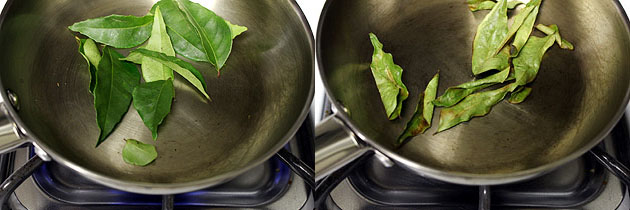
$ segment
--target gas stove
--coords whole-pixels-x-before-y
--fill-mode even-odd
[[[312,197],[311,190],[300,177],[294,174],[278,157],[275,156],[266,162],[221,185],[193,192],[174,195],[173,199],[175,209],[248,209],[252,208],[263,209],[310,209]],[[12,209],[98,209],[102,210],[111,209],[162,209],[163,196],[157,195],[144,195],[120,191],[106,187],[89,180],[72,170],[54,162],[46,163],[18,187],[6,205]],[[0,174],[5,178],[14,168],[18,168],[34,155],[32,147],[18,149],[14,152],[3,155],[0,159]],[[293,154],[306,162],[312,162],[312,140],[295,136],[286,147]]]
[[[374,155],[365,155],[332,175],[336,177],[345,177],[338,185],[331,187],[332,191],[326,195],[323,201],[318,208],[327,210],[348,209],[379,209],[450,210],[457,209],[461,210],[478,209],[480,197],[480,187],[451,184],[420,176],[395,165],[384,164]],[[489,186],[491,209],[520,210],[531,209],[602,210],[625,210],[630,209],[630,199],[627,188],[613,175],[600,164],[590,154],[586,154],[581,157],[558,168],[550,173],[534,179],[512,184]],[[626,165],[630,165],[630,106],[624,116],[602,143],[598,146],[604,149]],[[330,104],[326,101],[324,107],[323,115],[331,113]]]

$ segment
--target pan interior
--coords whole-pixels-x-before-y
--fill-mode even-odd
[[[367,0],[363,1],[330,1],[319,26],[318,47],[323,77],[334,100],[343,107],[350,122],[369,142],[380,146],[420,165],[443,171],[482,175],[514,173],[552,163],[598,141],[598,136],[609,127],[626,102],[630,76],[630,36],[626,23],[627,19],[613,0],[593,0],[578,1],[544,0],[536,23],[559,25],[561,35],[575,45],[575,51],[563,50],[554,45],[544,56],[538,77],[531,85],[533,91],[526,101],[517,105],[501,102],[485,117],[477,118],[435,135],[441,109],[436,109],[431,128],[424,134],[415,137],[401,148],[397,149],[392,145],[413,114],[420,93],[435,73],[440,72],[439,95],[443,94],[447,88],[473,79],[471,68],[472,44],[478,25],[489,11],[471,12],[463,0],[436,0],[418,1],[404,0],[389,1]],[[402,80],[410,90],[410,96],[403,104],[402,119],[388,121],[369,67],[373,49],[368,36],[369,31],[375,33],[383,43],[385,51],[393,54],[394,61],[404,69]]]
[[[244,168],[272,154],[286,142],[286,137],[300,118],[303,109],[310,102],[313,68],[313,57],[310,35],[298,11],[290,1],[262,1],[194,0],[233,23],[246,26],[250,29],[235,39],[231,54],[219,77],[211,64],[191,62],[204,76],[208,85],[207,91],[213,101],[208,101],[191,85],[178,74],[175,79],[175,99],[170,113],[160,127],[157,141],[152,141],[150,132],[134,109],[130,108],[123,120],[104,143],[95,148],[99,132],[96,122],[92,96],[88,91],[89,73],[87,64],[78,52],[74,34],[67,29],[69,25],[82,20],[115,14],[144,16],[156,1],[92,0],[73,1],[61,0],[37,1],[36,0],[9,1],[0,33],[0,45],[3,49],[0,59],[2,86],[16,93],[20,104],[19,116],[34,137],[53,152],[72,163],[106,177],[123,181],[154,183],[182,183],[206,179]],[[145,167],[131,166],[122,160],[121,151],[128,137],[156,145],[158,154],[157,160]],[[125,55],[129,50],[118,50]]]

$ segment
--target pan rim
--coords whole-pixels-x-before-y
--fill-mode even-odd
[[[295,0],[287,0],[292,7],[294,13],[297,14],[302,24],[302,28],[301,32],[308,36],[308,44],[310,48],[310,56],[312,60],[310,67],[310,83],[307,97],[303,103],[301,111],[293,125],[287,130],[285,135],[266,153],[247,165],[220,175],[192,181],[176,183],[158,183],[134,181],[125,181],[108,176],[81,166],[65,158],[49,147],[35,136],[20,118],[13,106],[6,104],[7,114],[12,118],[25,142],[30,143],[44,151],[53,160],[78,172],[84,176],[100,184],[117,189],[129,192],[154,195],[173,194],[189,192],[217,185],[225,182],[261,164],[269,159],[287,144],[292,139],[303,122],[307,119],[314,96],[315,70],[315,42],[312,30],[303,12]],[[0,25],[2,25],[6,17],[9,8],[14,0],[7,0],[0,16]],[[0,91],[0,99],[4,102],[9,101],[6,91]],[[0,82],[0,90],[6,90],[1,81]]]
[[[511,183],[536,177],[544,174],[564,164],[581,156],[598,144],[608,135],[624,114],[630,99],[630,81],[626,89],[623,102],[609,122],[604,127],[588,144],[564,157],[549,163],[535,167],[510,173],[494,174],[481,174],[453,171],[447,171],[428,166],[409,159],[396,153],[395,151],[388,149],[379,143],[371,139],[356,126],[347,113],[341,111],[337,111],[333,114],[340,118],[357,137],[374,149],[380,152],[401,166],[415,173],[439,180],[457,184],[468,185],[495,185]],[[321,13],[316,34],[316,55],[320,76],[325,89],[326,94],[329,98],[332,105],[336,110],[344,110],[342,104],[335,98],[330,89],[328,82],[325,78],[325,73],[321,55],[321,45],[322,27],[324,24],[328,10],[334,0],[327,0]],[[618,0],[611,0],[619,13],[625,24],[625,30],[630,35],[630,21],[625,11]]]

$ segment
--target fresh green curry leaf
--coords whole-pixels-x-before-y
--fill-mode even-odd
[[[554,24],[550,25],[551,26],[546,26],[542,24],[539,24],[535,27],[539,30],[548,35],[554,35],[554,38],[557,44],[563,49],[573,50],[574,46],[569,42],[561,37],[558,26]]]
[[[473,11],[485,10],[489,10],[493,8],[496,3],[494,2],[496,1],[488,0],[468,0],[467,2],[470,10]],[[524,3],[518,0],[514,0],[512,1],[508,1],[507,4],[507,8],[509,9],[513,9],[517,6],[521,4],[523,4]]]
[[[442,109],[440,115],[439,123],[437,132],[440,132],[450,128],[462,122],[468,121],[474,117],[478,117],[483,116],[490,112],[491,108],[502,100],[508,92],[509,93],[519,86],[514,83],[511,83],[499,89],[475,93],[466,97],[459,103],[454,106]]]
[[[543,56],[548,49],[552,46],[555,40],[553,34],[542,38],[534,36],[531,36],[527,42],[522,49],[518,56],[513,59],[514,70],[515,72],[516,84],[520,85],[524,85],[533,81],[538,73]]]
[[[96,84],[96,75],[97,67],[101,59],[100,51],[92,39],[80,39],[76,37],[79,47],[78,52],[84,57],[88,64],[88,69],[90,73],[90,79],[89,92],[93,94],[94,88]]]
[[[403,69],[394,63],[392,55],[383,51],[383,44],[378,39],[375,34],[371,33],[369,34],[374,50],[370,67],[375,81],[388,117],[391,120],[398,118],[400,114],[402,106],[402,102],[407,99],[409,93],[406,87],[401,80]]]
[[[96,77],[96,85],[94,91],[94,103],[96,111],[97,124],[100,130],[99,138],[96,146],[101,144],[113,130],[116,125],[121,121],[124,114],[128,111],[132,98],[132,91],[140,83],[140,74],[135,65],[119,60],[123,56],[107,46],[103,50],[103,56],[97,68]]]
[[[232,48],[232,33],[230,27],[225,20],[206,8],[197,3],[190,2],[189,0],[177,0],[181,9],[186,15],[188,19],[199,35],[204,52],[208,61],[215,66],[218,73],[220,76],[220,70],[227,60]]]
[[[124,147],[122,153],[123,159],[126,163],[139,166],[145,166],[154,161],[157,157],[157,152],[155,146],[148,144],[143,143],[133,139],[127,139]]]
[[[213,12],[198,4],[185,0],[161,0],[156,5],[163,9],[164,17],[165,22],[176,52],[187,58],[197,61],[209,62],[215,66],[219,74],[229,55],[232,47],[232,32],[230,27],[224,19],[218,16]]]
[[[151,36],[147,42],[147,45],[143,48],[153,51],[163,53],[169,56],[175,56],[175,52],[172,45],[170,38],[166,31],[166,26],[163,20],[161,11],[158,5],[154,13],[154,21],[152,29]],[[143,77],[146,82],[151,82],[161,80],[167,80],[173,78],[173,71],[169,67],[151,59],[147,58],[143,58],[141,66],[142,72]]]
[[[133,92],[133,106],[138,112],[146,126],[151,130],[153,139],[156,140],[158,127],[163,121],[170,111],[174,93],[173,88],[173,81],[169,79],[167,80],[159,80],[142,84],[136,87]]]
[[[528,87],[522,87],[521,85],[521,88],[512,93],[508,100],[509,103],[516,104],[521,103],[530,95],[532,88]]]
[[[104,17],[90,19],[76,23],[69,27],[70,30],[86,35],[97,42],[118,48],[129,48],[137,46],[143,43],[149,38],[152,24],[153,22],[153,16],[147,16],[141,17],[131,16],[112,15]]]
[[[146,59],[150,59],[154,61],[158,62],[170,68],[179,74],[187,80],[201,92],[206,98],[210,100],[210,98],[206,92],[206,84],[204,79],[200,72],[195,69],[191,64],[180,59],[172,56],[168,56],[163,53],[156,52],[144,49],[136,49],[130,53],[127,57],[122,59],[135,63],[140,64]]]
[[[188,21],[188,19],[185,13],[179,9],[179,4],[174,0],[160,0],[153,6],[152,13],[158,7],[160,7],[167,29],[168,34],[169,34],[174,48],[177,53],[191,60],[203,62],[208,62],[201,43],[201,40],[194,27]]]
[[[407,138],[415,136],[426,131],[431,125],[433,114],[434,106],[432,102],[436,97],[439,78],[439,72],[431,80],[428,84],[424,92],[419,95],[419,101],[413,116],[411,120],[408,122],[406,127],[402,134],[399,137],[397,143],[399,145],[403,143]]]
[[[233,24],[230,22],[226,20],[226,22],[230,28],[232,36],[232,40],[233,39],[244,32],[248,30],[248,28],[247,27]]]
[[[503,69],[508,66],[509,66],[508,59],[498,58],[500,59],[492,59],[496,56],[498,56],[496,52],[502,51],[504,38],[505,40],[508,35],[508,24],[506,0],[499,0],[498,2],[479,25],[473,42],[472,65],[472,72],[476,75],[492,69]]]
[[[439,97],[433,102],[436,106],[445,107],[449,107],[454,105],[463,99],[467,96],[479,90],[486,88],[495,84],[502,83],[507,80],[510,70],[509,66],[508,68],[494,74],[481,79],[478,79],[458,85],[459,86],[450,87],[446,90],[444,94]]]

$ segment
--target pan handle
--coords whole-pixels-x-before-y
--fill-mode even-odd
[[[7,104],[1,101],[0,106],[0,153],[5,153],[28,142],[25,139],[21,137],[18,127],[13,118],[6,108]],[[11,94],[8,96],[11,97]]]
[[[630,187],[630,170],[623,164],[616,159],[611,156],[600,147],[596,146],[597,147],[592,148],[589,152],[596,160],[602,164],[622,182],[627,186],[625,187]]]
[[[321,121],[315,128],[315,181],[318,182],[333,172],[344,166],[372,149],[359,143],[358,139],[352,131],[334,114]]]

